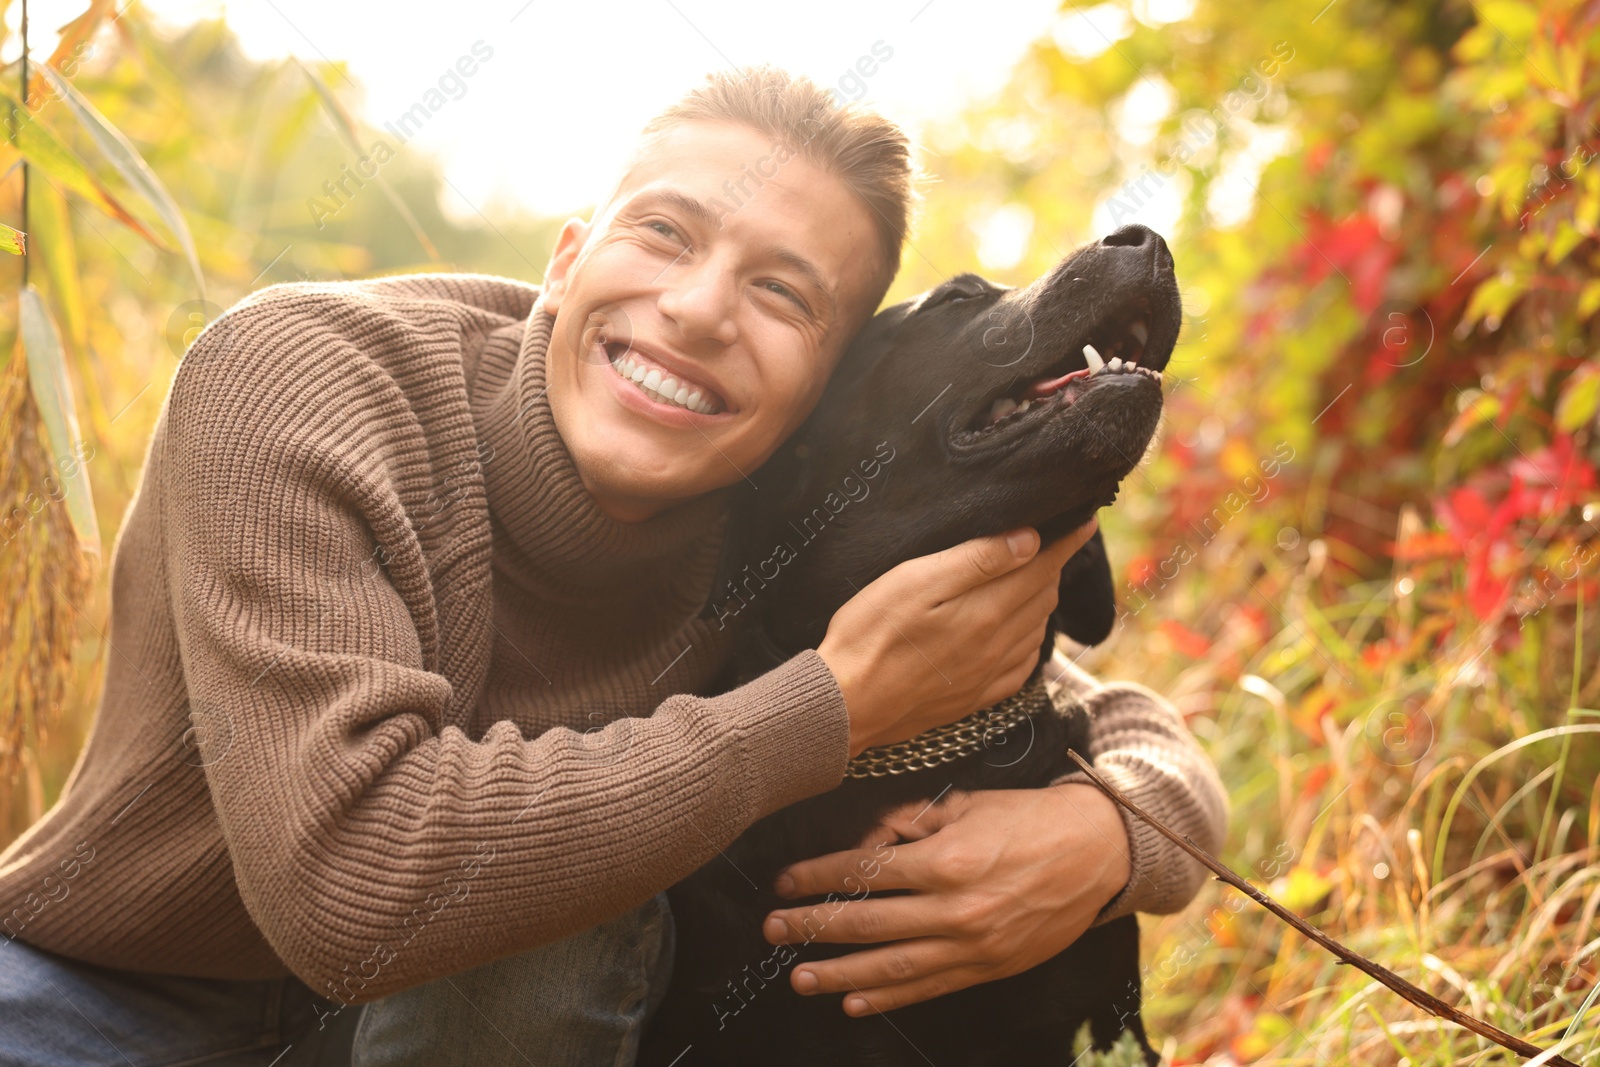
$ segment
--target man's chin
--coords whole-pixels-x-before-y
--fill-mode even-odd
[[[568,445],[584,487],[602,510],[620,521],[637,522],[717,489],[703,470],[659,467],[663,452],[659,444],[631,441],[626,434],[607,435],[603,428],[597,427],[598,432],[590,440]]]

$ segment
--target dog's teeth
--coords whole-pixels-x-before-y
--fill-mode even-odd
[[[1086,359],[1092,374],[1099,374],[1105,366],[1105,362],[1095,348],[1089,344],[1083,345],[1083,353]]]
[[[1138,319],[1130,326],[1129,331],[1142,347],[1148,340],[1148,329],[1143,319]]]
[[[1121,372],[1123,368],[1123,361],[1118,357],[1113,357],[1107,365],[1108,369],[1113,372]]]
[[[1008,398],[1002,398],[994,401],[989,414],[989,423],[994,423],[1014,412],[1018,406],[1016,402]]]
[[[1018,414],[1026,412],[1029,408],[1031,404],[1031,400],[1025,400],[1016,407],[1014,413]]]

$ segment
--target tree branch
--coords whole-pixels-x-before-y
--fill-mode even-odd
[[[1075,750],[1067,752],[1099,788],[1182,848],[1215,874],[1217,878],[1244,893],[1309,939],[1326,949],[1342,962],[1357,968],[1427,1012],[1451,1021],[1525,1057],[1543,1056],[1547,1051],[1459,1010],[1323,934],[1270,897],[1258,890],[1191,840],[1164,825],[1103,778]],[[1543,1062],[1556,1067],[1578,1067],[1571,1060],[1550,1054]]]

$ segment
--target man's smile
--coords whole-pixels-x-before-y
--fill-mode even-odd
[[[705,415],[716,415],[728,410],[728,405],[716,386],[701,371],[689,371],[680,360],[640,344],[635,340],[629,343],[609,341],[601,337],[600,342],[609,364],[618,375],[631,382],[650,399]]]
[[[540,301],[556,321],[547,360],[553,416],[590,494],[615,518],[634,522],[681,502],[723,487],[765,460],[807,414],[855,327],[874,311],[891,266],[870,206],[851,184],[799,153],[762,184],[759,198],[737,213],[714,208],[720,185],[746,161],[771,150],[775,135],[737,124],[695,121],[676,125],[650,140],[591,223],[570,219],[561,232]]]

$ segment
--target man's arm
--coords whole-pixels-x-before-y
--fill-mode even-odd
[[[1168,700],[1142,684],[1126,681],[1101,683],[1058,649],[1044,670],[1052,699],[1062,706],[1076,696],[1089,711],[1091,726],[1090,755],[1097,772],[1169,827],[1190,837],[1213,855],[1222,851],[1231,807],[1216,770]],[[1132,873],[1125,887],[1101,908],[1091,926],[1096,926],[1132,912],[1166,914],[1179,911],[1193,900],[1208,872],[1188,854],[1119,803],[1127,832]],[[1082,770],[1075,770],[1056,779],[1053,784],[1080,782],[1095,788]]]
[[[1060,952],[1091,927],[1136,911],[1177,912],[1192,899],[1205,875],[1199,864],[1098,790],[1080,770],[1055,780],[1074,788],[951,792],[932,805],[915,802],[889,813],[860,847],[791,864],[776,889],[788,898],[838,892],[853,899],[849,907],[803,906],[774,910],[763,927],[772,944],[810,940],[873,946],[831,959],[802,962],[791,975],[791,986],[803,994],[845,993],[844,1011],[852,1016],[886,1011],[1018,973]],[[1228,801],[1217,775],[1169,702],[1144,686],[1122,682],[1102,684],[1058,654],[1046,667],[1047,685],[1059,703],[1077,694],[1090,713],[1090,748],[1097,770],[1156,816],[1215,852],[1226,833]],[[1124,849],[1117,830],[1125,831],[1131,863],[1107,851]]]
[[[713,698],[671,695],[648,718],[621,719],[592,735],[558,727],[525,739],[511,722],[498,722],[477,739],[459,729],[471,668],[439,666],[474,637],[472,624],[451,632],[403,502],[428,476],[418,426],[398,389],[354,347],[331,341],[314,310],[235,316],[227,353],[198,344],[179,369],[151,455],[166,547],[154,566],[168,567],[178,648],[213,805],[244,906],[280,959],[320,995],[356,1003],[550,941],[628,910],[708,861],[757,817],[838,783],[847,759],[848,720],[839,688],[822,658],[808,650],[748,685]],[[391,551],[383,568],[369,566],[374,538]],[[453,561],[473,547],[451,545]]]

